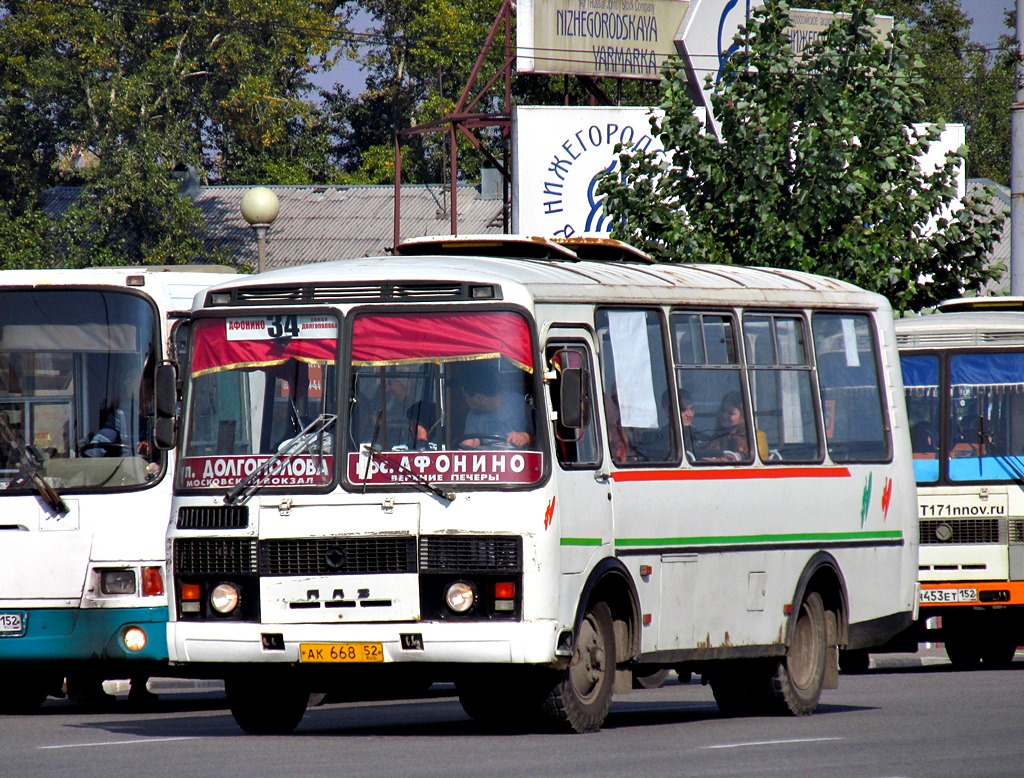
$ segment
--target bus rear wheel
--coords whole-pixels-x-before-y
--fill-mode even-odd
[[[574,654],[568,669],[557,673],[555,683],[543,705],[544,714],[557,728],[582,733],[598,731],[606,718],[612,700],[616,667],[616,648],[611,610],[605,602],[599,602],[589,607],[583,618],[575,643]]]
[[[248,676],[235,676],[225,679],[225,690],[229,709],[239,727],[248,734],[261,735],[288,734],[294,731],[302,719],[310,699],[309,691],[289,679],[277,677],[271,679]]]
[[[784,658],[778,662],[772,680],[772,708],[777,712],[800,716],[812,714],[818,703],[823,687],[826,667],[828,646],[825,610],[820,593],[812,591],[807,594],[801,604],[791,643]]]

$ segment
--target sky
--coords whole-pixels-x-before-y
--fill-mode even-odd
[[[1004,12],[1016,6],[1015,0],[960,0],[961,9],[974,20],[970,37],[976,42],[994,46],[998,41],[999,36],[1010,31],[1004,25]]]

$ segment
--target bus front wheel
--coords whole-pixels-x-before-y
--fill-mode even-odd
[[[288,734],[293,732],[303,718],[310,696],[309,691],[284,679],[275,679],[271,682],[264,678],[237,676],[225,679],[225,690],[229,709],[239,727],[248,734],[261,735]]]
[[[605,602],[599,602],[589,607],[583,618],[575,643],[574,654],[568,669],[559,673],[543,707],[545,715],[560,728],[565,728],[578,733],[587,733],[599,730],[607,715],[613,694],[616,668],[616,648],[611,610]]]

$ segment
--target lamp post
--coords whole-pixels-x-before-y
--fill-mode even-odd
[[[266,236],[272,223],[278,215],[280,207],[278,197],[269,189],[265,187],[253,187],[242,198],[240,208],[243,217],[256,233],[258,248],[258,261],[257,272],[261,273],[265,271],[266,249]]]

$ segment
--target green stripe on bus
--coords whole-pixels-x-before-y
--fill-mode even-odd
[[[697,545],[731,545],[800,542],[872,541],[879,540],[901,540],[903,536],[901,531],[889,531],[771,534],[757,535],[681,537],[669,538],[616,538],[615,545],[623,547]]]
[[[564,546],[600,546],[603,542],[601,538],[573,537],[562,537],[560,543]]]

